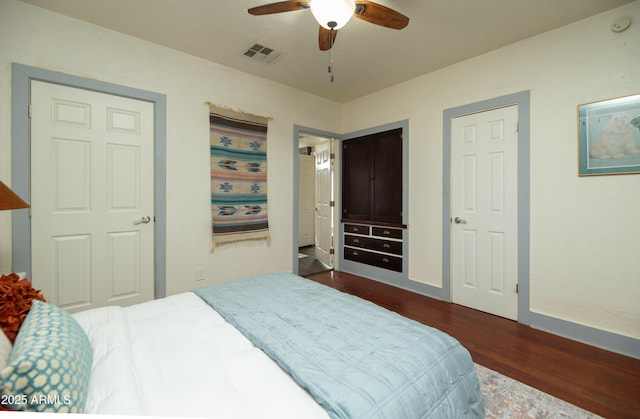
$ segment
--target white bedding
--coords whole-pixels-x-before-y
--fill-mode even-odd
[[[125,308],[106,307],[73,314],[87,334],[95,351],[85,413],[167,416],[190,416],[224,418],[321,418],[326,419],[328,414],[273,361],[197,296],[190,292]]]

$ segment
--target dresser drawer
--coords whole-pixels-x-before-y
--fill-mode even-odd
[[[344,232],[347,233],[352,233],[356,234],[369,235],[370,233],[370,227],[365,225],[349,224],[345,224],[344,227]]]
[[[402,239],[402,234],[403,230],[401,229],[390,228],[380,227],[372,227],[372,236],[397,239]]]
[[[362,263],[368,264],[368,257],[369,253],[363,250],[344,247],[344,258],[350,260]]]
[[[344,238],[344,242],[345,246],[346,246],[361,247],[359,248],[366,247],[365,242],[367,238],[359,236],[349,235],[351,234],[345,234]]]
[[[402,258],[389,255],[374,253],[358,249],[346,248],[344,250],[344,258],[350,260],[398,272],[402,272]]]
[[[402,255],[402,242],[365,237],[351,235],[345,234],[345,245],[383,252],[398,255]]]
[[[386,269],[398,272],[402,272],[402,258],[382,254],[370,253],[369,264],[375,266]]]

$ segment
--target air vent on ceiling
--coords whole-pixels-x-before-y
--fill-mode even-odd
[[[244,53],[244,55],[250,58],[254,59],[268,63],[271,63],[280,57],[281,53],[270,48],[259,44],[255,43],[247,49]]]

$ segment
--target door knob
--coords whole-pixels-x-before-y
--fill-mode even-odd
[[[145,217],[138,217],[134,218],[133,223],[134,224],[136,225],[141,224],[147,224],[151,221],[151,217],[147,216],[143,216]]]
[[[464,220],[458,217],[455,217],[454,222],[457,224],[465,224],[467,223],[466,220]]]

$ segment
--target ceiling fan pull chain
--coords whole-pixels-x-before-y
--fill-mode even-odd
[[[330,64],[328,68],[328,70],[330,78],[330,82],[334,83],[333,65],[334,67],[333,54],[333,31],[334,29],[332,28],[329,33],[329,37],[330,49],[329,48],[330,54]]]

